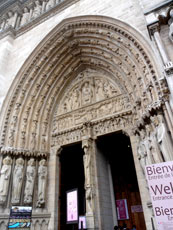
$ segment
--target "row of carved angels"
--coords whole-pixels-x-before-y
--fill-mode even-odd
[[[34,5],[32,7],[26,6],[22,9],[22,13],[14,12],[10,10],[3,18],[0,23],[0,32],[5,30],[11,27],[14,28],[19,28],[22,26],[23,26],[41,15],[42,14],[48,11],[52,8],[64,0],[36,0],[34,3]]]
[[[40,207],[45,204],[46,189],[47,177],[47,160],[43,159],[39,161],[38,171],[36,168],[36,162],[34,158],[31,158],[27,163],[26,170],[25,167],[25,163],[24,158],[20,157],[16,159],[14,168],[12,170],[12,159],[9,155],[3,159],[3,163],[2,167],[0,171],[0,203],[2,204],[6,202],[7,200],[8,193],[10,186],[10,177],[12,177],[11,184],[12,182],[12,188],[11,203],[14,204],[19,204],[21,199],[22,190],[23,184],[24,186],[24,196],[23,200],[24,204],[32,204],[33,201],[34,187],[36,180],[36,172],[37,170],[38,179],[37,177],[38,183],[37,205],[37,207]],[[25,185],[24,182],[24,178],[25,180]]]

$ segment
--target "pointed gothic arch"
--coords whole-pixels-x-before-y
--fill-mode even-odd
[[[4,109],[1,118],[1,143],[2,148],[1,152],[8,153],[6,152],[27,153],[30,155],[46,155],[50,150],[51,131],[53,128],[53,118],[60,99],[64,93],[69,83],[81,72],[88,68],[100,70],[111,78],[127,96],[131,106],[131,112],[133,115],[133,127],[138,125],[135,119],[138,116],[138,122],[154,108],[161,105],[163,93],[161,89],[159,80],[160,76],[156,60],[153,54],[150,46],[144,37],[136,30],[127,24],[119,20],[101,16],[81,16],[63,20],[58,26],[51,31],[32,53],[15,78],[4,104]]]

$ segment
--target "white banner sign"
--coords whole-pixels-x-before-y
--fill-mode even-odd
[[[146,166],[146,176],[148,183],[151,199],[156,220],[158,228],[158,230],[172,230],[173,228],[173,161],[169,162],[165,162]]]

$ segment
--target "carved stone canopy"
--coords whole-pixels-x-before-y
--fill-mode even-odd
[[[112,104],[117,105],[124,101],[133,108],[133,120],[138,119],[145,113],[150,106],[160,100],[162,93],[158,76],[156,61],[153,57],[147,42],[136,30],[121,21],[106,17],[98,16],[85,16],[67,19],[61,22],[38,46],[28,60],[23,66],[14,80],[11,90],[13,93],[6,98],[4,106],[4,115],[0,119],[1,131],[0,145],[18,149],[31,150],[37,152],[49,152],[51,135],[54,124],[56,115],[63,115],[71,111],[79,121],[84,107],[90,109],[90,104],[97,114],[102,114],[98,112],[101,108],[105,112],[104,117],[115,113],[115,111],[111,112],[111,108],[109,108]],[[73,104],[67,101],[73,99]],[[74,112],[79,110],[77,116]],[[67,103],[70,108],[65,108]],[[138,99],[140,99],[140,103],[136,103]],[[75,97],[78,98],[75,102]]]

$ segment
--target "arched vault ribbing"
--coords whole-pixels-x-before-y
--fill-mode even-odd
[[[66,19],[54,28],[38,46],[30,56],[21,69],[15,78],[4,104],[4,110],[1,117],[1,145],[3,149],[14,149],[37,153],[49,152],[53,117],[60,99],[64,93],[66,87],[79,73],[87,68],[100,69],[111,76],[119,87],[127,94],[131,103],[133,110],[139,117],[146,112],[149,107],[151,108],[153,104],[158,102],[162,95],[159,84],[159,75],[152,51],[148,43],[139,32],[127,24],[119,20],[101,16],[83,16]]]

